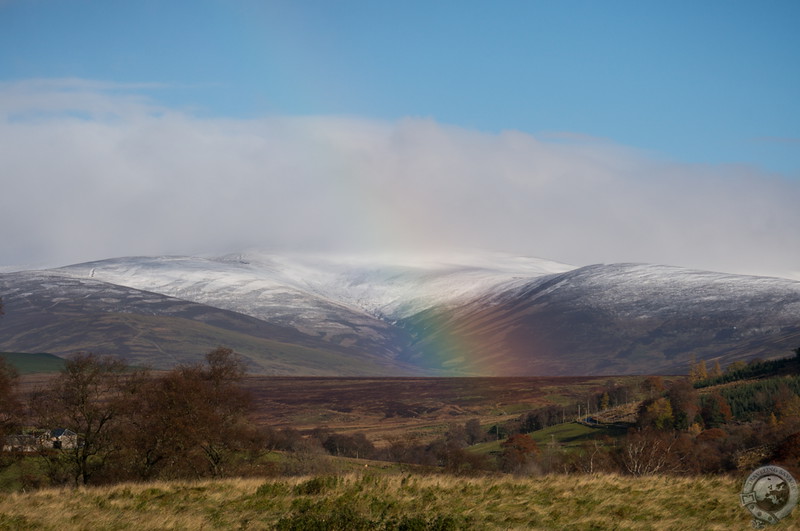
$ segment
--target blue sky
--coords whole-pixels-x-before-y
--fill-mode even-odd
[[[383,2],[143,1],[19,0],[5,3],[0,12],[0,71],[3,79],[71,77],[133,83],[150,82],[167,85],[151,95],[160,101],[214,115],[248,117],[270,114],[311,115],[346,114],[393,120],[408,116],[430,117],[440,122],[486,131],[512,129],[533,133],[565,131],[601,137],[680,160],[711,163],[744,162],[796,176],[800,173],[800,46],[799,2],[593,2]]]
[[[173,173],[158,178],[165,189],[190,185],[173,174],[187,169],[161,146],[142,148],[134,162],[120,147],[142,137],[144,121],[187,149],[203,130],[210,149],[227,153],[228,163],[256,181],[271,181],[262,194],[289,187],[289,197],[305,197],[332,178],[321,167],[348,159],[338,170],[349,195],[364,193],[357,223],[335,228],[344,235],[377,211],[395,213],[384,233],[340,238],[347,241],[414,240],[397,227],[421,212],[388,208],[381,191],[409,178],[395,163],[400,158],[430,177],[409,194],[409,201],[455,186],[459,199],[486,199],[487,230],[469,226],[469,215],[443,197],[425,206],[454,216],[424,214],[442,241],[481,247],[520,226],[519,236],[499,238],[502,249],[576,262],[634,260],[734,269],[743,237],[755,242],[749,250],[776,271],[794,267],[800,256],[780,248],[793,242],[795,216],[717,222],[729,232],[715,234],[712,214],[699,215],[699,202],[714,214],[730,209],[752,209],[752,199],[764,213],[790,207],[779,202],[797,197],[800,175],[800,3],[793,1],[672,1],[377,2],[373,1],[171,1],[0,0],[0,97],[6,134],[25,138],[13,126],[39,129],[29,138],[52,138],[37,150],[62,165],[79,159],[91,175],[131,175],[124,188],[142,186],[135,176],[143,158],[166,160]],[[315,166],[298,170],[307,177],[277,186],[288,174],[258,173],[243,135],[268,143],[278,120],[307,120],[287,151],[326,153]],[[39,225],[10,247],[8,262],[69,260],[127,250],[125,246],[77,245],[84,251],[68,253],[53,243],[58,237]],[[527,187],[532,207],[559,204],[546,218],[531,218],[523,203],[507,208],[504,198],[517,196],[514,186],[547,156],[560,160],[533,172],[563,177],[563,189]],[[264,222],[256,213],[218,237],[231,245],[285,245],[290,239],[311,246],[338,240],[330,234],[307,229],[256,238],[225,237],[249,222]],[[458,172],[462,150],[508,165],[501,178],[488,164],[481,176],[430,183],[437,171]],[[108,135],[121,134],[118,144],[101,146],[56,133],[70,127],[108,127]],[[708,227],[697,242],[681,242],[689,228],[654,197],[678,201],[677,212],[695,211],[695,222]],[[639,205],[625,217],[656,215],[641,235],[620,233],[619,205],[626,202]],[[191,238],[177,234],[152,248],[130,240],[130,251],[192,250],[203,245],[172,245]],[[565,199],[571,189],[592,196],[594,189],[621,191],[585,213],[591,197]],[[429,135],[444,142],[436,154],[409,150]],[[335,213],[347,204],[304,204],[301,210]],[[372,127],[403,144],[370,145]],[[551,223],[551,232],[530,243],[531,224]],[[463,232],[487,234],[473,239],[454,236],[452,225],[464,221]],[[32,201],[35,190],[19,188],[15,206]],[[30,167],[15,174],[5,171],[3,181],[30,179]],[[709,254],[708,240],[735,242],[726,247]],[[36,146],[18,144],[8,160]],[[145,194],[122,208],[144,208]],[[764,231],[786,231],[766,245]],[[95,200],[113,203],[113,187]],[[305,165],[293,159],[277,166],[286,169]],[[569,164],[592,159],[599,169]],[[571,221],[570,227],[548,221],[560,216]],[[192,167],[213,167],[215,162],[195,160]],[[497,197],[481,197],[480,190],[499,190]],[[539,147],[546,151],[533,163],[528,159]],[[383,172],[378,182],[359,173]],[[586,252],[571,251],[564,242],[570,240]],[[367,167],[359,162],[372,157],[382,160]],[[235,209],[240,196],[233,194],[228,205]]]

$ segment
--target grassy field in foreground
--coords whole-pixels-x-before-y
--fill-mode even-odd
[[[742,484],[738,479],[719,477],[685,478],[675,477],[571,476],[459,478],[449,476],[401,474],[389,475],[351,474],[340,477],[333,476],[268,479],[239,479],[193,482],[165,482],[76,489],[51,489],[0,496],[0,529],[131,529],[135,530],[264,529],[304,529],[353,530],[392,529],[424,530],[469,529],[479,530],[532,529],[575,530],[623,529],[641,530],[676,529],[732,530],[749,529],[750,515],[739,505],[738,494]],[[798,519],[794,514],[774,528],[797,529]]]

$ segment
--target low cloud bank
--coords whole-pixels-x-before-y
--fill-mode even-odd
[[[606,141],[568,133],[533,135],[515,131],[493,134],[453,127],[420,117],[388,122],[352,117],[269,117],[240,120],[201,117],[189,111],[165,107],[145,95],[157,87],[150,85],[119,85],[81,80],[35,80],[0,84],[0,159],[2,163],[0,226],[2,265],[40,263],[61,264],[122,255],[226,252],[252,246],[271,249],[419,251],[455,248],[482,248],[542,257],[577,264],[628,261],[663,263],[742,273],[789,274],[800,262],[800,183],[752,167],[691,165],[668,161]]]

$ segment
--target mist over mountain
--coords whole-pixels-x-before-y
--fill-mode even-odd
[[[55,269],[0,274],[0,291],[8,313],[0,324],[0,350],[64,355],[84,350],[116,355],[161,369],[195,360],[217,345],[231,346],[244,356],[254,372],[273,374],[347,375],[543,375],[684,373],[690,358],[729,361],[783,356],[800,344],[800,282],[787,279],[724,274],[658,265],[628,264],[595,265],[580,268],[545,260],[479,252],[432,256],[274,254],[251,252],[212,258],[163,256],[116,258]]]

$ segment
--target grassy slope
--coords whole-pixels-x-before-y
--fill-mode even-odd
[[[537,443],[540,449],[546,448],[550,443],[556,443],[562,447],[571,448],[579,447],[583,443],[591,440],[596,437],[604,435],[615,437],[624,434],[627,430],[616,428],[592,428],[574,422],[562,423],[529,433]],[[502,451],[503,440],[482,443],[471,446],[467,449],[476,453],[483,454]]]
[[[576,476],[457,478],[445,476],[396,474],[379,476],[352,474],[337,478],[232,479],[216,481],[131,484],[74,490],[47,490],[0,496],[0,529],[308,529],[395,529],[404,523],[408,529],[556,529],[560,530],[619,529],[749,529],[750,516],[739,504],[740,478],[621,477],[612,475]],[[796,515],[781,525],[797,525]]]
[[[64,360],[54,355],[42,353],[31,354],[25,353],[18,353],[0,352],[0,356],[4,359],[17,370],[19,374],[30,374],[58,372],[63,368]]]
[[[555,442],[567,447],[573,447],[597,437],[604,435],[609,436],[619,436],[626,433],[626,429],[612,428],[608,427],[604,428],[594,428],[573,422],[553,426],[540,430],[531,433],[532,438],[537,442],[540,448],[544,448],[548,443]]]
[[[73,352],[87,351],[103,354],[122,355],[134,365],[146,365],[159,369],[167,369],[179,363],[192,363],[197,361],[207,352],[221,345],[233,348],[250,361],[250,370],[255,373],[300,374],[307,375],[392,374],[392,366],[381,365],[381,359],[351,356],[332,350],[326,350],[254,336],[246,333],[233,331],[187,318],[116,313],[104,313],[99,315],[65,317],[53,324],[36,328],[36,349],[45,352]]]

